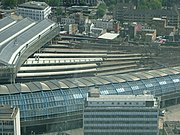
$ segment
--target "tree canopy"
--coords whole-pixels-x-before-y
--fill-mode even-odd
[[[141,9],[160,9],[162,6],[162,0],[141,0],[139,3],[138,8]]]
[[[7,7],[12,8],[18,4],[18,0],[2,0],[2,5],[7,8]]]
[[[98,18],[102,18],[104,15],[106,11],[107,7],[105,3],[101,3],[98,7],[96,14]]]

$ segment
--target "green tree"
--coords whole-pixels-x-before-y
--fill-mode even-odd
[[[101,3],[98,7],[96,14],[96,15],[98,18],[102,18],[106,12],[107,8],[106,4],[105,3]]]
[[[84,6],[85,4],[86,6],[85,0],[80,0],[80,5]]]
[[[105,4],[108,6],[108,10],[111,11],[113,11],[115,7],[116,3],[116,0],[104,0]]]
[[[2,4],[4,7],[8,7],[12,8],[16,6],[17,6],[18,0],[2,0]]]
[[[57,8],[56,11],[56,15],[58,16],[62,14],[62,12],[61,8]]]
[[[138,8],[141,9],[160,9],[162,6],[162,0],[140,0]]]
[[[46,3],[49,4],[51,6],[59,6],[60,4],[60,0],[50,0]]]

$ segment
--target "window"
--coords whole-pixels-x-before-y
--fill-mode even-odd
[[[175,83],[180,82],[180,80],[178,79],[173,79],[174,84]]]
[[[162,81],[158,83],[161,85],[163,85],[167,84],[166,81]]]
[[[119,93],[126,91],[123,89],[125,88],[118,88],[115,90]]]

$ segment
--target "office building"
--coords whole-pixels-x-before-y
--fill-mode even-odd
[[[49,14],[50,16],[51,11],[51,7],[49,6],[44,2],[39,2],[32,1],[28,2],[21,4],[17,7],[17,13],[22,16],[24,17],[28,17],[34,20],[38,21],[42,20],[46,18],[48,18]]]
[[[158,135],[158,117],[159,111],[158,100],[156,99],[151,95],[103,95],[97,96],[98,94],[93,92],[93,96],[88,97],[86,103],[85,101],[84,115],[84,119],[83,117],[84,123],[84,135]]]
[[[15,107],[13,107],[6,105],[0,105],[0,134],[3,135],[21,135],[20,126],[20,113],[19,108]]]

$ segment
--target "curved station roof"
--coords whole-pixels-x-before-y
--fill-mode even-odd
[[[18,57],[21,53],[22,53],[34,43],[35,41],[40,39],[40,36],[47,34],[48,30],[49,30],[56,26],[57,25],[53,22],[47,19],[44,20],[40,22],[35,22],[28,18],[25,18],[11,25],[8,25],[12,23],[8,17],[5,18],[0,21],[4,22],[6,25],[2,25],[2,30],[4,26],[5,28],[0,33],[0,62],[4,64],[5,65],[11,65],[15,64]]]
[[[47,91],[63,89],[70,89],[82,87],[89,87],[105,85],[123,83],[129,83],[137,81],[139,81],[143,83],[143,80],[149,80],[153,79],[158,81],[159,85],[164,85],[163,84],[163,82],[166,84],[164,77],[168,77],[176,75],[178,77],[180,73],[180,67],[175,67],[171,68],[166,68],[162,69],[154,70],[139,72],[131,73],[127,74],[123,74],[107,76],[88,77],[76,78],[68,79],[56,80],[44,81],[40,82],[20,83],[12,84],[0,85],[0,94],[7,94],[28,93],[42,91]],[[175,80],[171,79],[172,82],[176,82],[180,81],[180,80]]]

